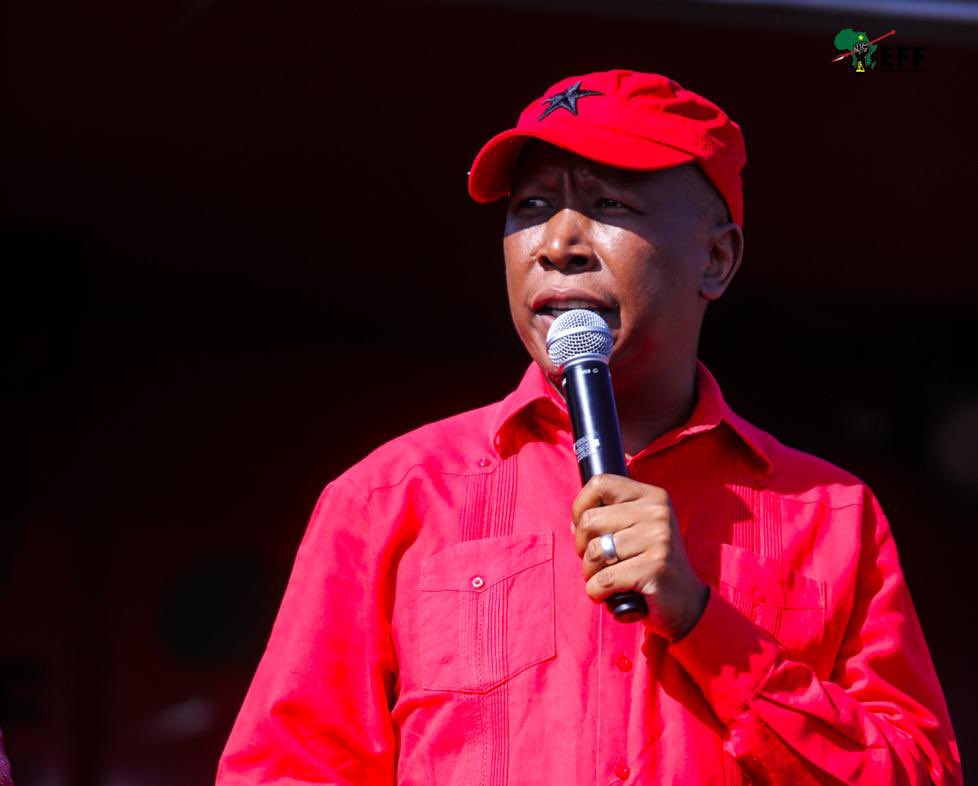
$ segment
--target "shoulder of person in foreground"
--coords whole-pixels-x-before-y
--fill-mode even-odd
[[[10,765],[8,760],[5,754],[3,742],[3,734],[0,730],[0,786],[13,786]]]

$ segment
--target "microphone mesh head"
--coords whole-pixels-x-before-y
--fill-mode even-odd
[[[556,367],[561,368],[572,359],[587,354],[600,356],[607,362],[612,350],[612,336],[608,326],[601,316],[587,309],[572,309],[557,317],[549,328],[546,343],[549,357]]]

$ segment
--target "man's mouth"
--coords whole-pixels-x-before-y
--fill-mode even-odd
[[[563,294],[544,295],[534,300],[532,307],[534,314],[544,322],[547,328],[555,318],[568,311],[576,309],[584,309],[594,312],[603,318],[613,330],[621,326],[618,305],[608,300],[585,296],[580,296],[575,293],[574,297]]]

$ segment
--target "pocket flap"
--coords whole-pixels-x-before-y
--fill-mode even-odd
[[[687,542],[687,552],[694,570],[705,579],[712,579],[749,595],[758,606],[774,606],[786,609],[820,609],[824,608],[823,582],[789,570],[779,560],[763,556],[737,546],[690,537]]]
[[[457,591],[480,592],[500,581],[529,568],[552,559],[553,555],[553,533],[536,533],[524,535],[494,537],[456,543],[422,560],[422,589],[428,591],[448,590]],[[475,578],[482,578],[480,582],[472,583]]]

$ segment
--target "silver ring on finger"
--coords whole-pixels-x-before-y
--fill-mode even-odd
[[[615,545],[614,536],[612,533],[607,533],[600,536],[599,540],[599,544],[606,563],[610,565],[620,561]]]

